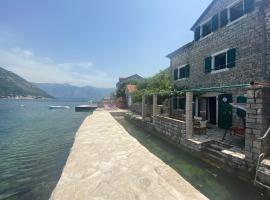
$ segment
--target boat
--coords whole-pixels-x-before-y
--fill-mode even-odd
[[[70,107],[68,106],[50,106],[49,109],[70,109]]]
[[[76,112],[90,112],[95,110],[99,107],[96,105],[78,105],[80,106],[76,106],[75,109]]]

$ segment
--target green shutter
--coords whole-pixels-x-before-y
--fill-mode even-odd
[[[249,13],[253,11],[254,9],[254,0],[244,0],[244,9],[245,13]]]
[[[218,18],[219,20],[218,14],[214,16],[211,21],[212,26],[212,30],[213,32],[217,30],[219,25],[218,22]]]
[[[173,108],[176,109],[177,109],[177,98],[175,96],[173,99]]]
[[[200,26],[196,28],[194,33],[194,37],[195,41],[198,41],[200,38]]]
[[[227,53],[227,68],[230,68],[235,67],[236,57],[236,49],[230,49]]]
[[[245,111],[241,109],[237,109],[236,113],[237,111],[237,116],[241,117],[242,118],[246,117],[246,111]],[[247,101],[247,97],[243,96],[238,96],[237,99],[237,103],[246,103]]]
[[[174,80],[178,80],[178,69],[174,69]]]
[[[186,65],[185,70],[186,68],[185,73],[186,71],[185,77],[187,77],[188,78],[190,74],[190,65]]]
[[[227,25],[228,23],[228,10],[226,9],[224,10],[220,13],[220,27],[223,27]]]
[[[205,73],[210,73],[211,72],[212,64],[212,57],[208,57],[206,58],[205,59]]]

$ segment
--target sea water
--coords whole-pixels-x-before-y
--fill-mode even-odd
[[[80,104],[85,104],[86,101],[78,100],[22,100],[0,99],[0,199],[33,199],[44,200],[49,198],[51,193],[60,177],[61,173],[66,161],[73,143],[76,131],[82,122],[90,113],[76,113],[74,107]],[[57,105],[70,106],[70,109],[58,110],[52,110],[48,108],[52,105]]]

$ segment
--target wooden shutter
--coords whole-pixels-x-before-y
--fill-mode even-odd
[[[205,59],[205,73],[210,73],[212,68],[212,57],[211,56],[206,58]]]
[[[228,49],[227,56],[227,68],[230,68],[235,67],[236,57],[236,49],[230,49],[229,51]]]
[[[219,25],[218,20],[219,19],[218,14],[213,17],[212,18],[211,22],[212,28],[212,32],[216,31],[217,30]]]
[[[227,25],[228,23],[228,10],[226,9],[224,10],[220,13],[220,27],[223,27]]]
[[[188,78],[190,74],[190,65],[186,65],[185,70],[186,74],[185,72],[185,77],[187,77]]]
[[[249,13],[253,11],[254,9],[254,0],[244,0],[244,11],[245,13]]]
[[[200,38],[200,26],[196,28],[194,33],[194,37],[195,41],[198,41]]]
[[[178,68],[174,69],[174,80],[178,80],[178,69],[176,69]]]

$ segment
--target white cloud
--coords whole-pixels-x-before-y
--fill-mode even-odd
[[[46,83],[68,83],[81,86],[90,85],[98,87],[110,87],[114,86],[114,81],[106,72],[96,69],[92,62],[88,61],[75,63],[73,62],[57,63],[48,57],[37,57],[31,49],[22,49],[17,47],[10,49],[0,49],[0,66],[17,74],[21,76],[27,80],[31,82]]]

